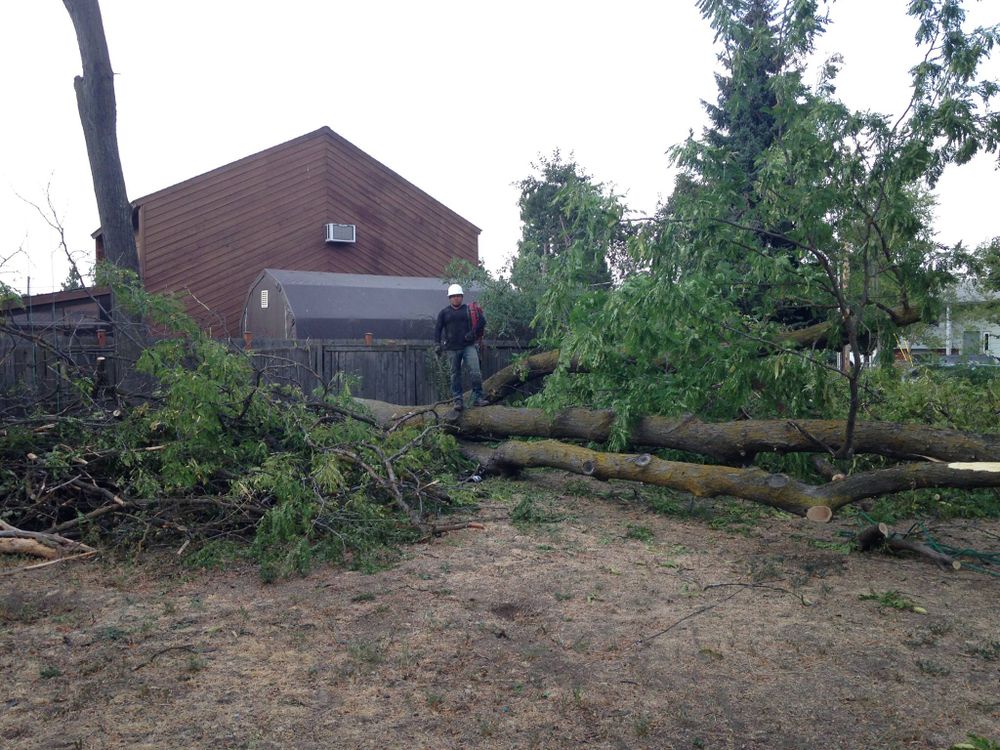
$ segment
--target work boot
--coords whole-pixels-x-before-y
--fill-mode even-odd
[[[482,397],[478,397],[474,402],[473,406],[478,407],[484,407],[490,405],[489,401]]]
[[[454,410],[458,411],[462,411],[464,408],[464,403],[462,399],[455,399],[453,404]]]

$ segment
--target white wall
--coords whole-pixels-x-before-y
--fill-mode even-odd
[[[937,325],[920,328],[915,326],[907,330],[907,342],[912,349],[918,351],[924,348],[940,350],[945,354],[960,355],[987,354],[1000,358],[1000,322],[976,315],[974,311],[965,310],[951,313],[950,326],[947,313]],[[966,347],[966,333],[975,334],[975,348]]]

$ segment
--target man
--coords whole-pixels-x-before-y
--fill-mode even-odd
[[[444,349],[448,352],[451,368],[451,389],[454,400],[454,408],[458,411],[464,409],[462,383],[462,367],[463,361],[469,371],[472,383],[473,405],[478,407],[489,405],[483,396],[481,371],[476,342],[482,336],[485,326],[485,319],[480,311],[474,326],[469,307],[463,303],[464,291],[460,285],[452,284],[448,289],[449,305],[438,313],[435,331],[435,350],[440,354],[442,350],[442,332],[444,336]]]

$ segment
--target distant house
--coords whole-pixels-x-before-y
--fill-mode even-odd
[[[935,325],[914,326],[906,330],[907,339],[901,340],[902,350],[914,356],[965,357],[1000,357],[1000,294],[984,291],[973,283],[967,281],[958,283],[944,295],[944,309],[939,321]]]
[[[239,336],[248,290],[265,268],[336,273],[440,278],[449,262],[456,258],[477,264],[480,229],[329,129],[325,127],[133,201],[133,221],[144,284],[148,291],[186,293],[188,311],[215,336]],[[103,254],[100,229],[94,234],[98,260]]]

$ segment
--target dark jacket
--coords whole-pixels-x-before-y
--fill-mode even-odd
[[[459,350],[473,343],[482,336],[486,323],[484,315],[480,315],[475,331],[473,330],[468,306],[464,303],[458,309],[449,305],[439,312],[436,323],[434,340],[436,344],[442,342],[442,331],[444,335],[444,345],[447,350]]]

